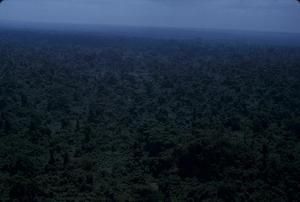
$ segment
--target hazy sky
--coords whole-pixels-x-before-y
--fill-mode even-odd
[[[6,20],[19,21],[56,22],[66,23],[67,22],[75,23],[132,25],[155,26],[189,27],[202,28],[264,30],[271,31],[300,32],[300,4],[295,0],[5,0],[0,6],[0,22]]]

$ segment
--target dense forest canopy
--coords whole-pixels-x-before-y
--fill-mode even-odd
[[[155,202],[159,201],[250,202],[297,202],[300,197],[300,28],[297,23],[300,19],[299,0],[255,0],[251,1],[233,0],[76,0],[66,1],[15,0],[8,1],[0,0],[0,201],[32,202],[73,201],[114,201],[119,202],[144,201]]]
[[[104,36],[74,35],[40,32],[25,32],[0,30],[0,201],[216,201],[299,201],[300,194],[300,47],[271,44],[259,44],[234,41],[175,40]]]

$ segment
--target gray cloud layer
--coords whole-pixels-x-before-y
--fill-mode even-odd
[[[8,0],[3,2],[0,8],[0,20],[28,21],[49,22],[62,22],[98,24],[112,24],[131,25],[154,26],[190,27],[203,28],[261,30],[292,32],[300,32],[300,4],[295,0],[191,0],[50,0]]]

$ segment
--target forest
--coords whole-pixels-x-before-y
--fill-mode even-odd
[[[224,41],[199,39],[158,39],[143,37],[102,36],[51,32],[0,30],[0,201],[42,202],[59,201],[114,201],[118,202],[145,201],[154,202],[161,201],[252,202],[260,201],[267,202],[298,201],[300,196],[300,47],[230,40]]]

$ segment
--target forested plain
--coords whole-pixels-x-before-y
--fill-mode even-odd
[[[0,31],[0,201],[125,201],[258,201],[300,201],[300,47],[271,44],[249,43],[245,41],[217,41],[201,39],[178,40],[156,39],[138,37],[104,36],[22,31]]]

